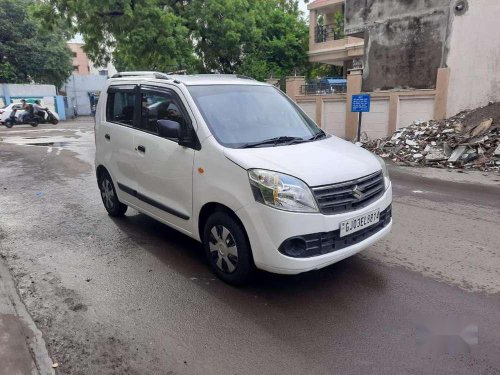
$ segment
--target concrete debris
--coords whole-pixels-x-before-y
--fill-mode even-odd
[[[494,153],[495,156],[500,156],[500,143],[495,150]]]
[[[425,160],[428,161],[437,161],[446,160],[447,158],[442,149],[434,148],[429,151],[425,157]]]
[[[477,135],[485,133],[491,126],[492,125],[493,119],[492,120],[491,118],[484,121],[479,125],[476,127],[471,131],[471,135],[472,137],[476,137]]]
[[[449,159],[447,160],[450,162],[456,162],[465,152],[467,148],[466,146],[458,146],[452,153]]]
[[[397,164],[416,166],[430,166],[440,168],[465,169],[472,169],[484,171],[500,171],[500,121],[496,118],[485,118],[479,121],[471,122],[467,112],[462,112],[456,116],[442,121],[415,122],[406,128],[401,128],[387,138],[372,140],[364,143],[363,146],[383,157],[390,158]],[[473,114],[477,117],[477,109]]]

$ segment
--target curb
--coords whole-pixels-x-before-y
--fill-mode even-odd
[[[52,367],[53,362],[49,356],[41,331],[37,327],[27,310],[18,293],[11,274],[0,258],[0,304],[8,306],[0,306],[0,311],[12,312],[14,316],[18,318],[19,322],[19,341],[23,340],[28,348],[33,366],[32,374],[43,375],[55,375],[55,371]]]

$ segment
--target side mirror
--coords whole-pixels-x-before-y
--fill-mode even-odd
[[[179,123],[175,121],[162,119],[163,120],[157,120],[158,130],[158,135],[165,138],[173,138],[179,140],[181,136],[181,126]]]

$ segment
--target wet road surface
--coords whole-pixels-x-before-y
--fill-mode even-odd
[[[500,187],[456,183],[411,176],[399,168],[392,168],[395,226],[387,238],[362,253],[322,270],[292,277],[260,273],[253,284],[239,289],[223,284],[210,273],[198,243],[131,209],[124,219],[110,219],[102,206],[93,171],[93,124],[86,119],[54,126],[0,128],[0,254],[11,269],[26,307],[43,333],[52,358],[60,364],[58,374],[472,374],[500,374]]]

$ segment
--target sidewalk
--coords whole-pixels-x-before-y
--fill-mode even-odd
[[[401,166],[387,160],[386,161],[389,170],[389,174],[393,173],[395,174],[402,173],[425,178],[457,183],[480,185],[500,188],[500,174],[496,172],[486,172],[470,170],[462,170],[458,169],[454,170],[448,169],[442,169],[430,167],[421,167]]]
[[[26,310],[18,295],[10,273],[0,257],[0,375],[53,375],[52,362],[49,357],[40,331],[36,327]]]

